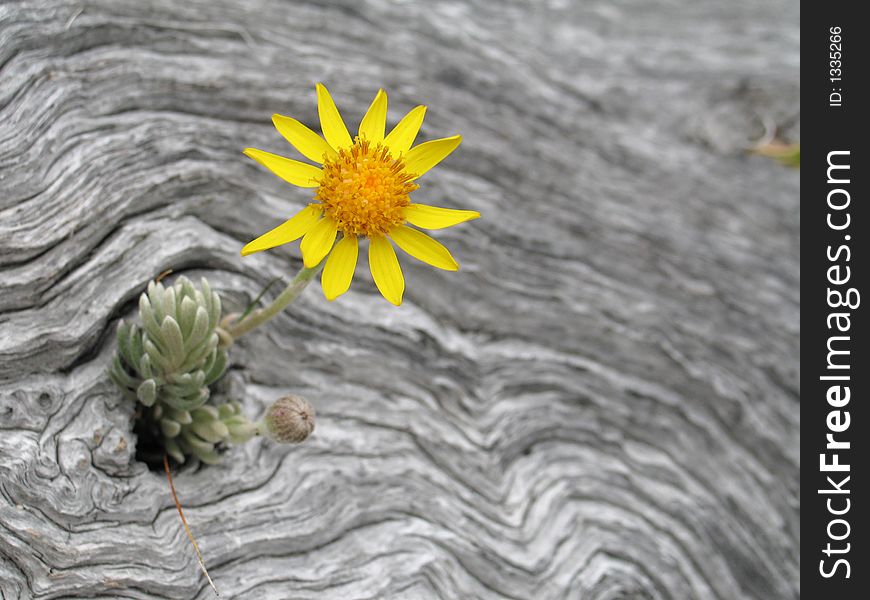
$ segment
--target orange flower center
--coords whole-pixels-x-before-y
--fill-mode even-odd
[[[325,160],[320,186],[315,196],[322,204],[325,214],[336,222],[338,229],[347,235],[364,235],[370,237],[385,235],[394,227],[405,222],[402,210],[410,204],[409,194],[420,186],[411,181],[415,174],[405,172],[404,160],[393,158],[388,148],[379,143],[374,145],[364,139],[356,138],[354,145],[349,148],[339,150],[337,158]]]

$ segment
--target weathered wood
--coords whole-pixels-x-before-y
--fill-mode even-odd
[[[432,2],[286,2],[96,0],[87,2],[4,2],[0,10],[0,597],[209,598],[210,592],[178,521],[165,478],[136,460],[130,406],[106,377],[117,319],[130,314],[147,281],[165,269],[208,279],[236,309],[273,277],[292,275],[300,264],[297,244],[242,259],[239,247],[300,208],[310,193],[289,187],[241,155],[244,146],[291,153],[268,119],[278,111],[317,127],[313,83],[324,80],[353,126],[380,85],[390,93],[390,123],[419,102],[431,105],[420,139],[463,133],[463,146],[424,180],[416,200],[480,211],[485,217],[441,234],[464,267],[455,275],[404,260],[409,292],[400,310],[381,299],[361,266],[349,295],[327,304],[317,284],[267,330],[253,333],[234,347],[222,394],[241,400],[252,417],[286,391],[308,396],[318,411],[317,431],[308,442],[293,449],[259,441],[234,449],[222,466],[181,470],[175,478],[179,494],[219,589],[231,598],[797,598],[799,594],[799,174],[742,150],[768,120],[796,138],[799,118],[799,6],[793,2]]]

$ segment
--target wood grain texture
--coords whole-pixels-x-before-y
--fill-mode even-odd
[[[298,244],[241,259],[239,248],[305,204],[310,191],[291,188],[240,154],[245,145],[290,153],[270,122],[272,112],[293,115],[316,129],[315,81],[327,84],[353,127],[380,86],[390,93],[389,123],[420,102],[431,106],[420,139],[463,133],[462,147],[422,181],[417,201],[480,211],[485,217],[439,234],[463,266],[451,274],[403,259],[409,292],[400,310],[382,300],[362,267],[346,297],[328,304],[316,284],[270,328],[251,334],[234,347],[221,395],[241,400],[252,418],[283,392],[303,394],[317,407],[317,430],[307,443],[290,449],[259,440],[233,450],[222,466],[180,470],[174,481],[214,578],[226,598],[790,599],[799,597],[799,174],[742,150],[769,120],[795,139],[799,132],[799,6],[793,2],[630,0],[499,2],[150,0],[34,1],[0,3],[0,597],[19,598],[209,598],[162,476],[136,460],[130,406],[106,376],[117,319],[130,316],[147,281],[168,267],[193,277],[206,275],[231,309],[240,307],[273,277],[292,275],[300,264]]]

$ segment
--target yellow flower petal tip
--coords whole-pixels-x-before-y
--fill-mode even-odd
[[[327,301],[329,302],[333,302],[343,295],[345,293],[344,292],[332,295],[328,294],[324,291],[324,296]]]
[[[268,169],[274,174],[288,182],[299,187],[318,187],[321,176],[321,169],[312,165],[254,148],[246,148],[243,153],[250,158]]]
[[[404,158],[406,164],[405,166],[408,172],[414,173],[414,179],[418,178],[443,160],[457,148],[461,142],[462,138],[459,134],[448,138],[442,138],[422,143],[410,149],[410,150]]]
[[[356,237],[345,235],[334,247],[327,258],[321,278],[322,288],[326,298],[331,301],[343,294],[349,289],[356,268],[358,256],[358,241]]]
[[[328,90],[322,83],[318,83],[316,87],[318,106],[318,112],[324,137],[331,147],[336,151],[353,146],[353,141],[341,116]]]
[[[323,212],[314,206],[309,205],[291,218],[272,230],[245,245],[240,252],[244,256],[291,242],[304,235],[315,226]]]
[[[327,301],[332,302],[333,302],[340,297],[344,293],[335,293],[331,294],[324,290],[324,296]]]
[[[327,157],[335,158],[335,151],[321,136],[294,118],[278,114],[272,114],[272,123],[282,136],[305,157],[321,165]]]
[[[382,296],[389,302],[395,306],[401,306],[403,302],[403,298],[404,290],[397,296],[385,296],[382,291]]]
[[[407,222],[415,226],[425,229],[441,229],[479,218],[481,213],[475,211],[450,209],[414,203],[405,208],[403,214]]]
[[[447,248],[426,234],[418,230],[403,225],[393,229],[390,233],[390,237],[403,251],[419,260],[442,270],[455,271],[459,269],[459,264],[452,256]]]
[[[386,134],[387,92],[380,88],[360,124],[358,137],[352,138],[326,86],[319,82],[315,85],[322,136],[295,119],[275,113],[271,118],[278,132],[306,158],[323,166],[316,166],[253,148],[246,148],[243,153],[286,181],[300,187],[316,188],[314,202],[285,223],[244,246],[240,254],[244,256],[302,238],[301,251],[306,268],[313,268],[326,260],[321,280],[325,298],[331,302],[349,290],[357,261],[359,238],[369,238],[369,267],[376,285],[386,300],[399,307],[402,303],[406,283],[392,244],[421,261],[444,270],[457,271],[460,265],[442,244],[410,225],[425,229],[441,229],[479,218],[480,212],[412,204],[410,194],[419,187],[415,180],[443,160],[461,144],[462,135],[428,141],[413,146],[422,124],[427,108],[421,105],[411,110],[390,132]]]
[[[358,135],[359,139],[365,139],[373,143],[383,143],[386,124],[387,109],[388,103],[387,96],[383,89],[379,89],[375,97],[360,124],[358,131]]]
[[[394,156],[399,157],[403,157],[408,151],[415,140],[424,119],[427,108],[426,106],[420,105],[411,110],[408,114],[403,117],[393,130],[386,136],[384,142]]]

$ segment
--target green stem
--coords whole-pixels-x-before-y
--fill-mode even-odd
[[[226,325],[225,330],[232,338],[236,339],[268,321],[274,317],[295,300],[322,268],[324,263],[322,262],[311,269],[303,267],[281,293],[275,299],[272,303],[261,309],[256,310],[243,319]]]

